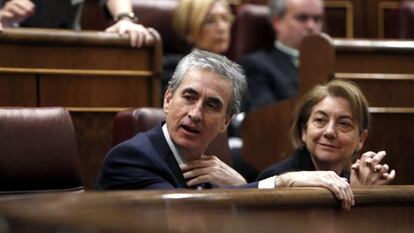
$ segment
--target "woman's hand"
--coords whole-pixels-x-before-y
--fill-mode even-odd
[[[396,174],[394,169],[389,172],[389,166],[386,164],[380,164],[380,163],[387,153],[385,151],[381,151],[377,153],[370,151],[363,154],[360,159],[357,160],[351,167],[351,186],[354,187],[361,186],[384,185],[388,184],[394,179]]]

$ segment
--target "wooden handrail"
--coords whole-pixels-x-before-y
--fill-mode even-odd
[[[0,67],[0,74],[30,74],[53,75],[60,75],[83,76],[113,76],[115,75],[121,77],[147,78],[148,76],[153,75],[153,72],[144,70],[110,70],[110,71],[102,69],[97,70],[95,69],[65,69],[43,68],[6,68]]]
[[[96,206],[117,205],[121,205],[127,203],[131,205],[160,205],[177,203],[184,205],[204,204],[210,206],[230,206],[234,205],[239,207],[292,208],[316,206],[337,207],[339,202],[329,190],[324,188],[306,188],[296,187],[292,188],[260,189],[214,189],[198,191],[199,190],[172,190],[162,191],[158,190],[146,191],[118,191],[96,192],[90,191],[79,193],[70,193],[63,195],[60,193],[6,196],[0,196],[0,214],[9,207],[26,208],[33,207],[39,205],[55,205],[58,203],[63,206],[73,204],[86,207]],[[414,206],[414,185],[397,185],[395,186],[378,186],[353,188],[355,200],[355,207],[375,204],[376,205],[409,203]]]
[[[335,73],[335,78],[338,79],[343,79],[364,80],[371,80],[376,79],[374,80],[392,81],[399,80],[414,81],[414,74],[395,74],[375,73]]]
[[[332,42],[335,47],[335,49],[340,51],[344,50],[353,51],[359,51],[363,50],[368,51],[370,50],[375,51],[384,51],[401,52],[412,52],[414,49],[414,41],[402,40],[375,40],[353,39],[333,39]]]
[[[130,44],[128,36],[121,36],[115,33],[110,33],[98,31],[89,31],[61,30],[51,29],[29,28],[5,28],[3,32],[0,35],[0,41],[14,41],[15,43],[34,44],[63,45],[73,45],[75,44],[80,46],[85,45],[95,45],[112,47],[115,46],[130,47]]]
[[[95,192],[59,194],[45,194],[34,196],[3,197],[0,201],[0,215],[3,221],[11,230],[17,229],[23,232],[36,229],[40,232],[55,232],[60,229],[69,229],[75,232],[110,232],[183,232],[213,232],[217,233],[264,232],[328,232],[332,233],[353,232],[412,232],[412,216],[414,212],[414,186],[387,186],[383,187],[354,188],[356,204],[350,211],[341,210],[339,203],[328,190],[320,188],[281,188],[273,190],[248,189],[244,190],[225,190],[221,189],[197,191],[193,190]]]

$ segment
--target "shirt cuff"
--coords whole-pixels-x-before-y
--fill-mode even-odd
[[[271,176],[273,177],[270,177],[266,179],[262,180],[258,182],[258,188],[261,189],[273,189],[277,186],[275,184],[276,176]]]

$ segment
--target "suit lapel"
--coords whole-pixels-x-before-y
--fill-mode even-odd
[[[155,129],[150,131],[148,135],[152,144],[163,162],[164,163],[159,165],[164,167],[165,171],[169,173],[178,188],[188,188],[185,181],[180,168],[172,152],[169,147],[167,142],[163,134],[161,126],[164,122],[160,123]]]

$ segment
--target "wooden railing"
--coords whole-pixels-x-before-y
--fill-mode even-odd
[[[414,213],[414,186],[385,186],[377,187],[357,188],[353,190],[356,203],[349,212],[341,209],[339,202],[326,188],[281,188],[273,190],[248,189],[244,190],[208,190],[198,191],[186,190],[152,191],[90,192],[74,194],[51,194],[23,197],[3,197],[0,201],[0,214],[3,224],[7,225],[9,232],[25,232],[25,230],[48,232],[65,229],[77,232],[227,232],[319,232],[410,232],[412,228],[412,217]]]

